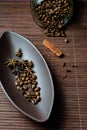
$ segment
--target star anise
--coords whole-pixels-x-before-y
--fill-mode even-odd
[[[16,53],[16,56],[21,57],[23,53],[22,54],[22,49],[20,47]]]
[[[25,62],[23,61],[25,60],[18,60],[17,68],[20,70],[24,70],[26,66]]]
[[[13,57],[12,59],[8,59],[8,61],[4,64],[7,64],[7,67],[10,67],[15,68],[17,64],[17,59],[16,61]]]
[[[12,74],[20,76],[20,75],[22,72],[23,71],[19,70],[20,69],[16,67],[16,69],[15,67],[12,71]]]

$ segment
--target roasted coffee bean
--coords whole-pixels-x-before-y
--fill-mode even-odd
[[[40,89],[40,87],[37,87],[33,90],[35,91],[39,91]]]
[[[18,86],[21,84],[17,81],[15,81],[15,85]]]
[[[27,85],[23,85],[23,89],[25,90],[29,88],[28,87]]]
[[[39,96],[40,94],[39,90],[37,93],[36,91],[36,95]]]
[[[35,89],[36,87],[36,85],[34,84],[32,84],[32,89]]]
[[[21,77],[21,80],[24,81],[25,79],[25,77]]]
[[[66,42],[64,43],[66,43],[70,42],[69,41],[66,37],[64,41]]]

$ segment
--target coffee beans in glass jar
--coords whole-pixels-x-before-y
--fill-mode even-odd
[[[31,7],[33,16],[35,21],[41,26],[45,28],[45,29],[44,33],[48,36],[63,36],[64,38],[65,34],[63,30],[64,24],[65,26],[67,22],[68,22],[72,15],[73,9],[73,4],[72,0],[52,0],[54,1],[48,0],[31,0]]]

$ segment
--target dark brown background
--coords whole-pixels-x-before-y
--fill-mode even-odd
[[[47,38],[43,32],[43,29],[41,28],[33,21],[32,16],[30,10],[30,5],[29,0],[0,0],[0,32],[3,32],[9,30],[14,31],[24,36],[28,39],[32,41],[32,42],[39,50],[44,57],[49,67],[53,77],[55,93],[55,97],[53,110],[49,120],[47,122],[43,123],[38,123],[30,119],[25,116],[14,107],[7,98],[4,93],[0,86],[0,130],[54,130],[87,130],[87,76],[87,0],[77,1],[74,0],[74,14],[73,18],[71,22],[68,26],[66,30],[66,33],[68,38],[70,42],[68,43],[64,43],[64,38],[56,37],[55,39],[54,37],[48,38],[59,48],[60,48],[65,55],[65,57],[60,59],[53,54],[46,48],[42,45],[42,41]],[[65,80],[63,77],[66,73],[66,69],[69,69],[73,72],[69,73],[68,72],[68,76]],[[79,67],[73,68],[71,64],[75,64]],[[64,68],[62,67],[64,62],[66,62],[66,66]]]

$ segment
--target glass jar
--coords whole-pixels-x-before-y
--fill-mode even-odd
[[[49,20],[49,23],[52,23],[51,20],[52,22],[52,16],[55,20],[53,24],[56,24],[56,22],[59,22],[57,21],[61,22],[60,25],[62,27],[63,27],[68,23],[71,18],[73,14],[73,0],[55,0],[51,1],[51,0],[30,0],[30,4],[31,10],[33,17],[34,21],[40,26],[44,28],[46,28],[49,24],[48,24],[42,20],[43,18],[43,16],[45,16],[44,19],[46,19],[46,16]],[[43,3],[45,2],[46,6],[41,8],[40,9],[41,12],[44,12],[40,14],[39,13],[36,13],[36,8],[38,7],[39,9],[39,6],[43,6],[40,4]],[[64,9],[69,11],[66,13],[65,14],[65,16],[62,17],[62,16],[64,12],[63,8]],[[48,15],[44,15],[46,14],[46,7],[48,3],[49,8],[48,6],[47,10],[48,8]],[[66,6],[68,8],[65,8],[65,5],[68,3],[68,6]],[[42,18],[40,19],[39,15],[40,16],[41,15]],[[49,2],[53,4],[50,4],[50,6],[48,2]],[[54,13],[50,15],[49,14],[49,13]],[[52,25],[50,24],[51,25],[49,26],[54,26]],[[58,12],[58,10],[59,11],[59,15]],[[50,18],[47,17],[51,16],[50,17]],[[58,5],[55,4],[57,4],[58,2]],[[58,24],[60,23],[57,23],[57,25]],[[55,2],[57,1],[57,3]],[[37,11],[39,11],[38,9]],[[55,5],[55,8],[54,6]],[[58,9],[59,7],[59,10]]]

